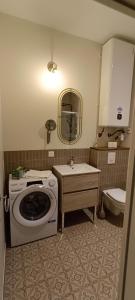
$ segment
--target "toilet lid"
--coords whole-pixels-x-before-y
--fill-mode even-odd
[[[105,194],[110,196],[111,197],[116,201],[120,202],[121,203],[126,203],[126,191],[123,190],[119,188],[116,188],[112,189],[104,190],[103,193],[105,193]]]

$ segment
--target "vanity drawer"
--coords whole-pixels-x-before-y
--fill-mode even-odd
[[[85,174],[68,176],[63,178],[63,193],[66,193],[76,191],[80,191],[89,189],[98,187],[98,178],[99,174],[97,173],[91,174]]]
[[[91,207],[97,205],[98,201],[98,189],[92,189],[94,190],[90,190],[78,192],[66,194],[63,194],[62,208],[62,212],[66,212],[75,210],[84,208]]]

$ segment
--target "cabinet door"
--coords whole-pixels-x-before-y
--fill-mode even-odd
[[[63,196],[62,208],[62,212],[67,212],[76,210],[85,208],[90,207],[96,206],[98,203],[98,189],[94,189],[90,190],[71,193],[65,194]]]
[[[109,41],[103,46],[102,57],[101,83],[100,92],[100,98],[99,121],[99,126],[112,126],[123,127],[128,126],[129,122],[130,104],[131,100],[132,82],[134,62],[134,48],[135,46],[131,44],[114,38]]]
[[[99,174],[97,173],[93,173],[91,174],[85,174],[77,175],[65,176],[63,179],[63,193],[75,192],[78,191],[87,190],[98,187],[99,183],[98,184],[99,178]]]

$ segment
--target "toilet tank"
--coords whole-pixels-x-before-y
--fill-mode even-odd
[[[112,38],[103,46],[102,53],[101,78],[100,93],[99,116],[99,123],[98,121],[99,126],[116,127],[127,127],[129,123],[130,104],[131,100],[132,85],[134,62],[134,53],[135,45],[116,38]]]

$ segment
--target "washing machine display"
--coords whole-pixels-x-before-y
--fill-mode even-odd
[[[42,180],[42,182],[38,183],[32,179],[21,179],[17,181],[11,179],[9,184],[10,204],[10,216],[11,238],[11,245],[14,246],[18,245],[53,235],[57,233],[57,224],[58,202],[58,187],[57,178],[52,174],[47,178]]]

